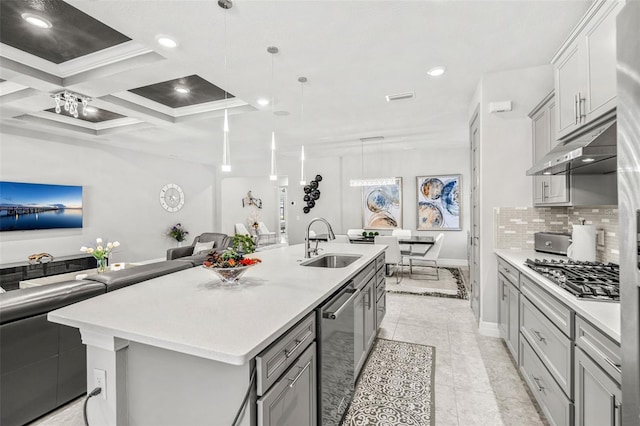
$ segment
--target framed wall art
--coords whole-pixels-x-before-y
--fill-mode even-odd
[[[460,230],[460,205],[461,175],[447,175],[421,176],[417,177],[417,230]]]
[[[363,229],[389,229],[402,228],[402,178],[398,177],[394,184],[386,185],[372,185],[363,187]]]

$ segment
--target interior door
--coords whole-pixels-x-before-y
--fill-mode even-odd
[[[471,162],[472,179],[471,188],[471,234],[470,243],[471,247],[470,254],[470,299],[471,307],[477,320],[480,318],[480,196],[479,192],[480,184],[480,177],[479,124],[479,119],[477,111],[470,124]]]

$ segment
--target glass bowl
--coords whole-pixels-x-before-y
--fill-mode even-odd
[[[231,268],[208,267],[203,265],[204,268],[213,272],[221,281],[223,285],[237,285],[241,276],[253,265],[235,267]]]

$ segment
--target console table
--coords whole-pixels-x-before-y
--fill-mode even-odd
[[[7,291],[15,290],[19,288],[20,281],[30,280],[32,279],[87,270],[97,267],[97,261],[93,256],[84,254],[56,257],[50,262],[38,263],[32,264],[26,261],[0,265],[0,286]]]

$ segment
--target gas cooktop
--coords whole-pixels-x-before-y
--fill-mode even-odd
[[[611,263],[589,262],[565,260],[536,260],[526,259],[526,265],[535,271],[577,297],[581,299],[589,300],[619,302],[620,298],[619,281],[619,265]]]

